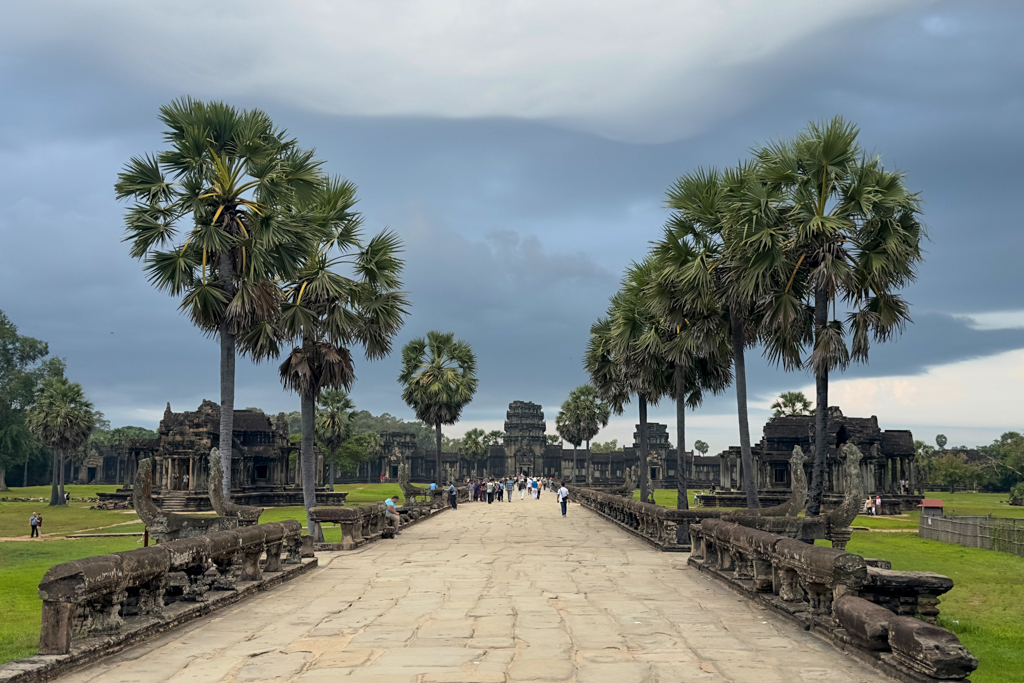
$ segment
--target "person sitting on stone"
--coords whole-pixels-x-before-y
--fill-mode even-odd
[[[395,536],[400,535],[399,529],[401,522],[400,514],[398,512],[393,498],[387,498],[384,502],[386,506],[386,518],[393,524]]]

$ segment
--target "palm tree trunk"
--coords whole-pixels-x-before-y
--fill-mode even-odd
[[[572,485],[575,486],[577,478],[577,445],[573,443],[573,454],[572,477]]]
[[[50,506],[61,505],[63,501],[59,493],[59,485],[60,457],[58,451],[54,448],[52,459],[51,495]]]
[[[233,436],[233,423],[235,383],[235,336],[225,322],[220,325],[220,389],[221,393],[220,408],[219,442],[218,446],[221,453],[227,455],[221,460],[224,473],[223,482],[223,498],[226,503],[230,501],[232,466]]]
[[[677,460],[676,467],[677,489],[677,509],[688,509],[688,497],[685,467],[685,410],[686,392],[685,369],[677,365],[674,372],[677,428]]]
[[[648,467],[648,456],[647,411],[647,399],[645,394],[639,394],[639,410],[640,460],[640,471],[639,475],[640,499],[643,503],[648,501],[649,474]]]
[[[0,491],[6,491],[8,490],[5,479],[6,477],[6,468],[0,465]]]
[[[303,500],[306,512],[308,533],[317,542],[322,542],[322,535],[317,524],[309,519],[309,510],[316,506],[316,476],[317,470],[313,445],[313,435],[315,408],[315,399],[308,395],[302,395],[301,402],[302,437],[300,448]]]
[[[590,441],[588,438],[586,441],[586,453],[585,457],[586,467],[586,482],[589,487],[592,483],[592,461],[590,447]]]
[[[743,486],[745,490],[748,508],[753,509],[760,507],[756,486],[752,457],[748,419],[744,351],[745,341],[742,327],[742,323],[734,309],[730,308],[730,323],[732,334],[733,351],[741,451],[741,464],[743,471]]]
[[[333,461],[329,464],[329,485],[332,492],[335,490],[335,465]]]
[[[440,420],[435,424],[436,436],[435,434],[436,442],[436,466],[435,477],[439,479],[442,471],[442,430]]]
[[[814,458],[806,512],[808,516],[819,514],[823,497],[824,473],[827,450],[828,390],[828,371],[816,372],[816,386],[815,441]],[[819,333],[827,324],[828,293],[824,286],[819,285],[815,289],[815,308],[814,312],[815,344],[819,341]]]
[[[23,487],[27,487],[28,481],[28,457],[26,457],[23,468]]]
[[[62,505],[66,504],[65,493],[65,472],[68,462],[64,453],[62,451],[61,456],[60,476],[59,483],[59,488],[60,504]]]

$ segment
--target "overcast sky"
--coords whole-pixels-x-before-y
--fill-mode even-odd
[[[907,291],[915,323],[897,342],[873,349],[870,362],[832,380],[832,401],[850,415],[878,415],[883,428],[906,428],[929,442],[941,431],[954,443],[982,444],[1023,425],[1019,410],[1024,379],[1024,305],[1019,202],[1024,146],[1024,5],[1006,2],[865,2],[658,0],[489,3],[448,1],[143,3],[124,1],[21,3],[0,0],[0,306],[24,333],[46,340],[112,423],[155,426],[168,400],[175,410],[195,409],[203,398],[218,400],[217,344],[196,332],[171,298],[152,289],[122,242],[124,206],[114,199],[114,177],[130,156],[161,149],[157,107],[184,94],[262,108],[325,160],[328,169],[357,183],[368,230],[390,227],[406,244],[405,282],[414,306],[398,345],[431,329],[450,330],[471,343],[479,358],[480,390],[452,435],[474,426],[498,428],[512,399],[541,402],[550,423],[569,390],[587,380],[580,362],[591,322],[603,312],[626,264],[642,256],[665,222],[664,192],[676,177],[699,166],[732,164],[759,142],[793,135],[809,120],[841,114],[861,126],[863,144],[906,173],[909,188],[922,194],[930,239],[918,282]],[[397,356],[359,366],[354,398],[360,408],[412,418],[399,396]],[[773,397],[783,390],[813,390],[810,376],[770,370],[756,351],[748,356],[752,435],[756,441]],[[236,405],[288,411],[298,409],[298,398],[281,390],[274,364],[239,362]],[[713,453],[738,442],[732,390],[690,416],[688,436],[709,441]],[[631,442],[635,416],[628,411],[597,438]],[[653,408],[651,419],[671,423],[672,407]]]

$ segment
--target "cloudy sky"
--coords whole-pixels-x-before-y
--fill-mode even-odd
[[[398,343],[432,329],[451,330],[474,345],[480,364],[480,391],[453,436],[472,426],[499,427],[511,399],[541,402],[549,419],[570,389],[586,380],[580,361],[591,322],[602,313],[624,267],[661,234],[664,191],[676,177],[699,166],[733,164],[754,144],[795,133],[809,120],[841,114],[861,125],[863,144],[902,172],[923,198],[930,240],[918,282],[907,291],[915,323],[898,342],[873,349],[871,361],[832,381],[832,401],[850,415],[877,415],[885,428],[907,428],[929,441],[941,431],[954,443],[981,444],[1023,424],[1019,409],[1024,381],[1024,278],[1019,261],[1024,241],[1018,201],[1024,140],[1024,5],[1004,2],[665,0],[484,3],[454,0],[350,2],[0,2],[0,306],[26,334],[46,339],[112,423],[155,426],[167,400],[178,411],[218,397],[217,348],[178,313],[176,301],[150,288],[122,242],[124,208],[112,195],[116,174],[130,156],[161,149],[157,107],[184,94],[262,108],[325,160],[328,170],[357,182],[368,229],[391,227],[406,242],[406,283],[414,307]],[[368,410],[412,417],[398,396],[398,358],[359,364],[355,401]],[[236,404],[275,411],[298,409],[297,398],[281,390],[274,365],[239,364]],[[813,388],[808,375],[770,370],[755,350],[748,358],[754,439],[778,391]],[[732,391],[692,415],[688,438],[708,440],[714,452],[737,442]],[[635,418],[627,412],[598,437],[630,441]],[[661,405],[651,416],[670,423],[671,406]]]

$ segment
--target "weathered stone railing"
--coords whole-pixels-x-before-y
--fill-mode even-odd
[[[890,674],[908,681],[962,679],[977,667],[977,659],[966,650],[953,633],[933,625],[937,611],[938,596],[952,588],[952,581],[946,577],[926,572],[900,572],[869,564],[883,564],[837,549],[811,545],[802,541],[717,519],[708,519],[689,527],[692,548],[689,564],[716,577],[740,591],[826,637],[853,654],[861,655]]]
[[[665,551],[688,551],[690,547],[689,527],[708,518],[718,518],[727,512],[719,510],[675,510],[649,503],[644,503],[615,494],[593,489],[572,487],[570,491],[570,501],[576,502]]]
[[[38,588],[43,604],[39,653],[43,655],[60,655],[70,653],[73,640],[99,634],[112,634],[127,628],[126,621],[133,617],[160,616],[169,604],[180,601],[205,602],[210,591],[235,591],[237,582],[259,582],[265,572],[282,572],[282,552],[285,564],[301,564],[301,526],[296,520],[251,526],[171,541],[146,548],[87,558],[57,565],[48,570]],[[261,566],[260,559],[265,552],[267,561]]]
[[[310,521],[318,525],[329,523],[341,526],[342,539],[340,543],[316,543],[317,550],[351,550],[370,542],[393,537],[393,529],[386,517],[386,507],[383,501],[355,507],[316,507],[309,510]],[[403,528],[425,519],[447,508],[440,496],[434,504],[408,504],[397,508]]]

